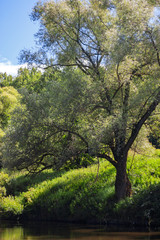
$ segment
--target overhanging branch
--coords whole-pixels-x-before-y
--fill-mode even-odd
[[[116,169],[117,166],[117,162],[110,157],[110,156],[105,153],[100,154],[102,153],[98,153],[94,155],[99,158],[103,158],[110,162]]]
[[[134,141],[138,135],[140,130],[141,130],[142,127],[145,122],[156,108],[160,101],[160,90],[159,90],[155,99],[143,115],[139,121],[135,124],[130,137],[128,141],[125,146],[125,152],[127,153],[128,151],[131,147]]]

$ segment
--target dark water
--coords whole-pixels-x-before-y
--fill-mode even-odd
[[[60,224],[52,223],[29,223],[21,225],[13,222],[11,223],[5,222],[0,222],[0,240],[57,240],[69,240],[67,239],[76,240],[152,240],[150,239],[156,240],[160,240],[160,232],[156,232],[134,231],[127,231],[126,228],[124,232],[120,227],[117,231],[109,229],[103,227],[82,225],[73,225],[58,223]]]

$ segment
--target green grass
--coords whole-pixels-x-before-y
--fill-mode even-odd
[[[115,218],[134,222],[131,216],[135,216],[134,211],[136,211],[137,215],[136,219],[140,219],[141,221],[154,222],[158,219],[160,214],[158,210],[156,210],[160,204],[156,197],[157,191],[159,194],[160,174],[160,150],[156,150],[152,156],[148,156],[136,155],[133,160],[132,155],[130,155],[128,164],[129,174],[133,187],[134,197],[121,202],[119,204],[115,204],[114,200],[114,192],[115,170],[107,161],[101,161],[99,171],[97,176],[98,165],[97,164],[84,168],[57,173],[51,170],[48,170],[36,176],[30,176],[23,172],[9,174],[2,172],[0,174],[0,215],[4,218],[17,218],[28,219],[68,221],[89,222],[104,222]]]
[[[160,182],[160,150],[155,150],[155,153],[150,156],[148,155],[136,155],[133,161],[133,164],[131,163],[132,161],[132,156],[129,157],[128,166],[129,169],[131,165],[132,165],[132,166],[129,172],[129,176],[132,183],[134,193],[138,192],[143,189],[147,188],[151,185],[156,184]]]
[[[107,162],[101,162],[100,167],[99,174],[97,179],[97,165],[61,173],[56,173],[51,170],[46,171],[36,176],[31,178],[24,173],[14,174],[9,177],[8,181],[1,185],[6,188],[7,196],[3,196],[0,201],[0,210],[3,216],[4,217],[13,216],[17,217],[43,219],[64,220],[69,218],[69,220],[82,221],[88,220],[94,218],[100,218],[104,210],[104,205],[106,208],[107,200],[114,192],[114,184],[115,172],[112,166]],[[11,205],[13,205],[13,209],[11,209]],[[17,206],[17,213],[16,210],[16,204]]]

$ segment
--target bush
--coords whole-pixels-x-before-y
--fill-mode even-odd
[[[129,199],[129,198],[126,199],[117,204],[115,210],[117,217],[123,221],[127,221],[133,224],[139,224],[149,226],[159,226],[160,218],[160,183],[156,185],[151,186],[147,189],[145,189],[140,192],[136,195]]]
[[[23,210],[23,206],[20,202],[19,199],[12,196],[9,196],[5,198],[4,197],[0,199],[0,207],[1,219],[2,217],[5,218],[10,219],[19,217],[22,214]]]
[[[9,181],[9,177],[8,174],[7,174],[2,171],[0,173],[0,198],[3,198],[1,197],[6,196],[6,187],[5,187],[8,181]]]
[[[8,174],[3,172],[2,170],[0,173],[0,186],[4,186],[9,180],[9,175]]]

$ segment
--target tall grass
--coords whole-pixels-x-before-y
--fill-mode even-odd
[[[97,165],[79,169],[57,174],[51,170],[46,171],[38,176],[30,178],[23,173],[12,175],[9,180],[5,185],[7,196],[1,198],[0,205],[0,211],[3,212],[3,216],[11,216],[27,218],[62,220],[86,221],[90,219],[94,219],[101,218],[105,209],[107,204],[107,200],[114,192],[114,184],[115,172],[112,166],[106,162],[102,162],[101,161],[98,174],[97,172],[98,168]],[[14,210],[17,204],[17,212]],[[12,202],[13,209],[11,209],[11,200]]]
[[[65,171],[56,173],[52,170],[48,170],[36,176],[28,176],[25,172],[13,173],[10,176],[3,172],[0,173],[0,189],[4,189],[3,190],[0,196],[0,215],[4,218],[40,219],[46,220],[96,222],[104,222],[113,217],[120,217],[122,208],[125,219],[129,213],[129,210],[125,211],[123,209],[130,209],[133,216],[133,208],[139,200],[134,200],[135,197],[115,205],[114,198],[114,193],[115,169],[106,161],[101,161],[99,166],[95,164],[86,168],[77,169],[64,172]],[[157,150],[152,156],[135,155],[134,160],[131,154],[129,157],[128,168],[129,174],[133,187],[134,196],[140,199],[140,196],[147,196],[143,192],[160,183],[160,151]],[[147,214],[147,210],[143,214]]]

